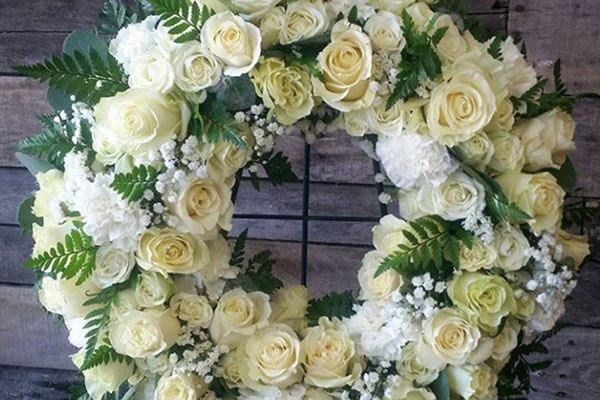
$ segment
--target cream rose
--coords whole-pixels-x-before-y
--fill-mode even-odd
[[[402,348],[402,352],[400,358],[396,363],[396,367],[398,374],[408,381],[414,381],[418,384],[424,386],[428,385],[437,379],[439,373],[439,369],[430,369],[424,366],[419,360],[417,356],[416,347],[417,346],[416,342],[410,342]]]
[[[527,264],[530,257],[528,251],[530,247],[529,243],[527,239],[519,228],[506,223],[497,226],[494,231],[494,238],[493,245],[498,255],[497,263],[499,267],[508,272],[517,271]]]
[[[204,142],[200,144],[200,149],[202,156],[206,161],[206,165],[209,177],[218,182],[225,181],[233,175],[247,163],[250,159],[252,154],[251,150],[254,144],[253,137],[247,132],[241,132],[241,136],[246,144],[246,148],[242,148],[233,143],[223,140],[219,140],[215,142]]]
[[[435,14],[431,9],[425,2],[413,0],[400,0],[400,3],[396,0],[382,0],[385,2],[397,5],[394,8],[401,6],[402,8],[406,7],[406,11],[412,19],[417,28],[421,30],[425,28],[431,19]],[[391,10],[400,15],[402,10],[398,11]],[[375,0],[378,1],[383,1],[381,0]]]
[[[223,73],[228,76],[239,76],[250,71],[258,61],[261,50],[261,38],[260,31],[254,24],[244,21],[241,17],[234,15],[231,11],[226,11],[215,14],[206,21],[201,30],[201,41],[208,49],[214,55],[225,65]]]
[[[497,173],[502,173],[507,171],[521,169],[524,163],[524,148],[519,137],[507,131],[501,130],[492,131],[487,133],[494,147],[494,153],[488,165],[491,170]]]
[[[112,321],[120,319],[127,312],[141,309],[141,306],[137,302],[134,288],[130,288],[119,292],[117,296],[117,300],[112,305],[110,317]]]
[[[167,302],[174,290],[173,280],[167,275],[162,275],[156,272],[143,271],[139,276],[135,288],[135,298],[137,303],[142,307],[147,308],[162,305]]]
[[[279,35],[284,25],[286,19],[285,16],[285,8],[280,6],[269,9],[261,18],[259,24],[259,28],[261,32],[262,40],[261,46],[263,49],[267,49],[274,45],[279,43]]]
[[[305,371],[305,383],[322,388],[338,388],[352,383],[359,378],[363,368],[360,356],[356,353],[355,346],[345,326],[337,319],[330,320],[325,317],[320,317],[318,325],[307,329],[301,344],[301,361]]]
[[[390,269],[376,277],[375,276],[377,270],[386,256],[385,254],[375,250],[365,254],[362,261],[362,265],[358,272],[358,279],[361,290],[361,298],[371,300],[377,302],[383,302],[389,300],[394,292],[398,291],[404,283],[402,277],[394,270]]]
[[[227,353],[220,364],[219,374],[225,381],[230,388],[238,388],[243,386],[242,377],[247,369],[247,364],[245,350],[244,346],[240,346],[235,349]]]
[[[170,309],[173,314],[181,320],[185,321],[190,325],[207,329],[209,327],[213,316],[213,310],[208,300],[205,296],[201,296],[194,294],[183,292],[178,292],[170,299]]]
[[[107,393],[113,393],[129,378],[134,374],[134,365],[123,361],[109,361],[109,362],[83,371],[84,381],[86,390],[93,400],[101,400]],[[72,356],[73,363],[80,369],[84,361],[84,353],[83,350]]]
[[[300,119],[310,114],[314,105],[311,82],[309,74],[304,70],[297,66],[286,66],[282,60],[270,58],[268,59],[262,59],[251,73],[251,77],[259,76],[262,79],[256,80],[253,79],[257,93],[263,100],[266,107],[270,110],[268,115],[274,115],[276,120],[285,125],[290,125],[296,122]]]
[[[530,319],[535,310],[535,299],[533,294],[524,291],[518,288],[515,292],[515,297],[517,304],[517,310],[514,316],[521,320],[526,321]]]
[[[334,399],[331,394],[330,394],[324,390],[317,388],[312,387],[308,388],[305,395],[304,400],[334,400]]]
[[[453,146],[470,138],[478,131],[484,128],[491,120],[496,110],[496,97],[492,88],[481,69],[468,63],[462,63],[460,68],[455,68],[455,72],[447,77],[448,81],[435,87],[431,93],[430,103],[425,107],[427,123],[432,137],[444,145]]]
[[[215,85],[219,82],[222,74],[222,68],[219,62],[209,51],[204,48],[197,42],[186,42],[177,53],[174,63],[175,82],[180,89],[186,92],[197,92]]]
[[[418,198],[421,209],[425,210],[427,214],[436,214],[447,220],[456,220],[465,218],[469,215],[482,211],[485,206],[485,191],[482,185],[461,172],[453,172],[442,184],[435,186],[430,183],[425,184],[419,191]]]
[[[179,374],[165,375],[159,379],[154,394],[154,400],[197,400],[201,398],[203,394],[207,392],[208,386],[203,379],[196,375],[191,373],[184,374]]]
[[[319,96],[332,107],[340,111],[345,112],[368,107],[373,101],[375,97],[375,91],[370,89],[370,82],[372,62],[372,50],[369,37],[364,34],[359,26],[350,24],[344,19],[334,25],[331,36],[331,41],[317,57],[320,69],[323,73],[323,81],[313,76],[312,81],[315,94]]]
[[[512,171],[503,174],[496,178],[497,181],[510,201],[514,202],[518,207],[532,217],[528,222],[536,235],[545,230],[550,232],[554,232],[559,224],[561,219],[561,212],[565,194],[564,190],[559,186],[554,176],[547,172],[532,174],[528,174]]]
[[[169,203],[167,207],[180,219],[176,225],[179,230],[195,234],[206,235],[212,233],[218,228],[228,231],[232,228],[231,221],[233,214],[233,204],[231,200],[231,189],[229,181],[216,181],[210,178],[197,178],[194,174],[190,174],[187,179],[187,185],[180,191],[175,203]]]
[[[478,323],[481,328],[487,332],[494,333],[503,318],[516,311],[516,305],[512,289],[508,283],[500,275],[489,275],[477,272],[465,272],[456,276],[451,282],[448,287],[448,294],[454,305],[463,310]]]
[[[126,355],[133,358],[145,358],[151,356],[155,356],[171,347],[175,342],[179,334],[180,325],[176,318],[170,315],[168,310],[160,308],[152,308],[141,311],[131,311],[125,314],[111,325],[109,331],[109,336],[112,346],[118,353]]]
[[[271,313],[271,309],[268,295],[261,292],[254,292],[248,293],[239,287],[225,293],[220,299],[214,312],[213,319],[210,326],[210,333],[213,340],[220,344],[225,344],[231,347],[237,346],[259,329],[266,327]]]
[[[366,112],[366,122],[370,131],[378,134],[382,134],[390,136],[402,134],[407,116],[410,112],[410,104],[400,101],[396,102],[393,106],[388,109],[386,106],[386,102],[382,98],[380,103],[368,108]]]
[[[155,271],[165,275],[169,273],[173,273],[184,274],[196,272],[206,267],[210,259],[209,251],[205,242],[197,239],[193,236],[189,234],[178,232],[170,228],[153,228],[148,230],[140,237],[136,254],[136,258],[140,267],[149,271]]]
[[[387,388],[385,392],[386,394],[384,398],[386,400],[436,400],[435,394],[426,388],[420,387],[415,387],[412,382],[406,381],[399,382],[401,383],[391,385],[391,387]]]
[[[497,398],[496,386],[497,376],[486,363],[477,365],[450,366],[445,370],[451,392],[466,400],[487,399]]]
[[[254,20],[260,17],[266,13],[270,9],[274,8],[282,0],[231,0],[228,2],[231,6],[231,9],[236,12],[244,15],[245,19]]]
[[[131,59],[129,81],[130,88],[147,89],[155,90],[163,94],[169,93],[173,89],[175,81],[175,72],[171,62],[160,50],[156,50],[143,53],[135,56]]]
[[[303,373],[300,364],[300,342],[292,328],[284,324],[273,324],[266,328],[258,331],[249,337],[245,345],[246,358],[246,371],[241,377],[246,386],[258,391],[270,387],[284,388],[298,382],[301,378]]]
[[[402,11],[404,9],[417,1],[418,0],[372,0],[368,2],[373,5],[375,8],[380,9],[387,10],[399,15]]]
[[[512,96],[519,97],[536,84],[537,80],[536,72],[533,68],[525,59],[521,52],[514,43],[513,38],[509,36],[502,44],[501,48],[504,67],[506,69],[509,80],[509,95]]]
[[[308,307],[309,296],[308,291],[304,285],[291,285],[277,290],[271,297],[271,306],[272,310],[271,321],[280,323],[284,323],[299,331],[303,330],[306,326],[306,315]]]
[[[281,44],[288,44],[319,35],[325,32],[328,28],[329,22],[324,4],[321,0],[312,1],[306,0],[299,0],[288,4],[286,12],[284,23],[279,32],[279,40]]]
[[[498,254],[495,248],[484,244],[479,239],[475,239],[470,249],[463,244],[461,247],[459,254],[460,269],[465,271],[474,272],[481,269],[485,269],[488,270],[497,265]]]
[[[342,129],[351,136],[357,137],[361,137],[365,135],[370,129],[368,119],[368,110],[362,109],[340,114],[338,118],[335,122],[336,126]]]
[[[478,328],[470,323],[465,315],[459,312],[449,308],[445,308],[438,311],[424,323],[423,331],[423,335],[417,345],[417,358],[422,365],[430,369],[436,369],[443,368],[445,364],[458,365],[463,365],[478,346],[481,334]]]
[[[407,244],[409,243],[402,231],[405,230],[411,230],[410,226],[407,222],[396,217],[393,215],[389,214],[381,218],[380,223],[372,228],[374,247],[379,251],[387,255],[395,252],[400,244]]]
[[[62,171],[55,169],[51,169],[45,172],[40,172],[35,175],[39,188],[35,193],[32,209],[33,214],[38,217],[43,219],[45,225],[56,225],[63,222],[64,216],[58,200],[65,184]]]
[[[210,254],[210,260],[207,266],[199,271],[195,277],[200,279],[206,290],[206,294],[212,301],[216,301],[222,293],[225,286],[225,279],[232,279],[236,277],[239,272],[239,268],[230,266],[231,252],[228,242],[223,237],[219,237],[208,242],[208,246]]]
[[[395,51],[397,52],[402,50],[406,44],[406,42],[401,29],[398,17],[391,12],[383,10],[378,12],[370,17],[364,25],[364,29],[370,37],[373,48],[376,51],[384,51],[388,52]]]
[[[587,236],[572,234],[561,229],[558,229],[556,233],[556,238],[557,242],[562,248],[562,258],[564,262],[571,262],[574,268],[579,268],[587,256],[591,254],[590,247]]]
[[[497,109],[489,125],[486,129],[492,131],[497,130],[510,131],[513,127],[515,121],[514,112],[514,107],[512,102],[509,98],[505,98],[497,103]]]
[[[90,306],[82,306],[91,296],[101,291],[89,278],[81,285],[76,285],[75,279],[55,279],[48,276],[44,276],[41,281],[38,297],[40,302],[49,312],[61,315],[66,319],[71,319],[85,316],[85,315],[94,308]]]
[[[456,25],[454,23],[450,15],[442,15],[437,19],[435,25],[437,29],[446,27],[447,29],[445,34],[437,45],[437,51],[444,62],[452,63],[467,52],[468,48],[467,44]]]
[[[557,108],[552,110],[532,119],[525,119],[518,121],[514,128],[515,135],[519,136],[524,147],[525,159],[525,171],[533,172],[549,168],[559,169],[566,160],[567,151],[575,150],[575,144],[573,140],[575,128],[575,122],[569,114]]]
[[[455,149],[464,161],[466,163],[476,169],[482,171],[484,170],[491,160],[495,151],[494,144],[485,132],[479,131],[467,140],[458,144]]]
[[[146,155],[149,151],[158,150],[161,145],[181,134],[185,133],[190,115],[190,111],[182,100],[167,96],[148,89],[129,89],[112,97],[102,98],[93,111],[96,124],[94,129],[106,131],[100,135],[105,135],[114,146],[116,151],[127,153],[135,158]]]
[[[91,278],[96,285],[101,288],[106,288],[118,283],[126,281],[129,277],[135,265],[135,257],[133,253],[116,248],[109,245],[105,245],[98,248],[95,261],[96,266],[92,274]]]
[[[491,356],[495,361],[501,361],[510,356],[510,353],[518,346],[518,337],[521,326],[513,319],[508,319],[508,320],[500,332],[493,339],[494,343]]]

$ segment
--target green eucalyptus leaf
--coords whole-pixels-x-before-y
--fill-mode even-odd
[[[68,35],[63,43],[63,52],[67,54],[74,54],[75,50],[87,55],[91,49],[95,49],[103,59],[106,59],[108,52],[108,46],[102,39],[92,32],[75,31]]]
[[[54,111],[57,113],[63,110],[70,115],[72,110],[71,105],[72,107],[73,102],[70,95],[63,90],[50,86],[47,93],[47,98],[48,102]]]
[[[22,229],[26,233],[32,233],[32,228],[33,224],[41,225],[43,221],[42,218],[35,216],[32,209],[35,199],[36,198],[32,195],[27,198],[23,200],[18,209],[17,216],[17,220]]]
[[[566,191],[570,193],[574,191],[577,181],[577,177],[575,168],[572,163],[568,156],[565,161],[559,170],[553,169],[549,171],[557,180],[558,184]]]
[[[432,390],[436,397],[436,400],[450,400],[450,393],[448,379],[445,371],[440,371],[438,378],[428,387]]]
[[[45,172],[52,169],[56,169],[54,165],[46,161],[41,160],[27,155],[22,153],[17,152],[15,155],[17,159],[31,174],[35,176],[36,174],[41,172]]]
[[[246,110],[256,103],[256,96],[255,89],[248,75],[246,74],[239,77],[225,77],[219,86],[216,97],[218,101],[224,104],[229,111],[237,111]]]

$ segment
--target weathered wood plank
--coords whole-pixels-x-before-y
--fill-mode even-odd
[[[12,66],[35,64],[61,52],[63,40],[68,34],[61,32],[2,32],[0,35],[0,61],[0,74],[14,73]]]
[[[19,284],[32,284],[34,280],[32,271],[22,267],[22,262],[30,256],[33,243],[31,237],[22,235],[20,228],[13,226],[0,226],[0,253],[2,256],[2,265],[0,268],[0,282]]]
[[[69,386],[76,381],[74,371],[66,370],[47,369],[4,366],[0,366],[0,398],[7,400],[28,400],[32,399],[49,400],[64,400],[67,396]]]
[[[600,10],[596,0],[511,0],[508,24],[508,31],[512,34],[517,34],[524,39],[527,47],[529,59],[535,63],[539,72],[546,74],[551,71],[552,62],[560,57],[563,64],[563,74],[566,82],[573,91],[600,91],[600,42],[598,38],[600,34]]]
[[[575,108],[573,117],[577,123],[576,127],[575,140],[577,150],[571,153],[570,156],[577,170],[577,187],[583,189],[578,193],[584,196],[600,197],[600,181],[598,177],[600,173],[600,137],[598,134],[598,126],[600,126],[600,100],[587,100],[578,104]]]

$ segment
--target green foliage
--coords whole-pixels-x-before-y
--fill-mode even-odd
[[[435,50],[435,47],[443,37],[448,28],[446,27],[439,28],[431,34],[429,33],[430,29],[419,31],[407,11],[403,9],[402,16],[402,27],[404,36],[406,40],[406,45],[402,51],[402,59],[398,65],[399,71],[396,77],[397,81],[391,94],[388,99],[386,104],[387,108],[392,107],[398,100],[407,98],[413,95],[421,82],[427,79],[434,80],[440,76],[442,63],[438,55]]]
[[[17,221],[24,233],[32,233],[33,224],[41,225],[43,222],[42,218],[38,217],[33,214],[32,208],[36,197],[32,195],[27,198],[23,200],[18,209],[17,216]]]
[[[268,250],[263,251],[248,259],[246,266],[243,266],[243,259],[245,255],[245,245],[247,237],[247,231],[243,231],[238,238],[234,247],[230,264],[241,268],[242,270],[236,279],[228,281],[228,288],[240,287],[248,292],[255,291],[262,291],[268,294],[272,294],[276,290],[284,285],[283,283],[273,275],[273,266],[277,263],[272,257],[272,253]]]
[[[463,20],[464,29],[470,31],[475,39],[481,42],[485,42],[493,36],[489,29],[481,26],[478,19],[471,15],[467,15],[468,11],[468,7],[463,0],[439,0],[431,5],[431,9],[436,12],[448,13],[457,15],[461,19]]]
[[[428,272],[433,272],[443,277],[452,274],[453,269],[459,267],[459,254],[462,243],[470,248],[474,237],[459,224],[448,221],[436,215],[428,215],[409,222],[409,228],[401,231],[408,243],[399,245],[397,250],[384,259],[376,272],[376,276],[390,269],[394,269],[399,273],[408,278]],[[436,270],[431,271],[432,267]]]
[[[497,387],[499,400],[506,400],[527,399],[528,395],[531,390],[536,390],[530,385],[530,373],[538,373],[551,366],[552,360],[544,360],[532,363],[526,358],[529,356],[549,353],[543,342],[553,336],[566,326],[559,323],[552,329],[541,334],[529,344],[523,344],[523,333],[521,332],[518,339],[519,344],[511,353],[509,361],[499,373]]]
[[[275,153],[271,152],[262,156],[255,160],[255,165],[261,165],[264,169],[270,182],[275,186],[281,185],[285,183],[290,183],[297,182],[298,178],[293,171],[290,163],[288,157],[281,152]],[[260,184],[258,176],[255,172],[250,172],[251,182],[256,191],[260,191]]]
[[[309,325],[312,326],[317,325],[320,317],[327,317],[331,318],[335,317],[339,318],[352,316],[352,307],[354,302],[351,291],[346,291],[342,293],[331,293],[319,299],[313,299],[309,301],[308,314]]]
[[[153,191],[155,190],[155,186],[159,172],[157,169],[152,166],[148,166],[140,165],[132,169],[131,172],[126,173],[116,174],[113,181],[110,186],[125,199],[131,202],[139,201],[144,196],[144,192],[148,190]]]
[[[194,115],[190,129],[197,135],[201,137],[206,138],[209,142],[214,143],[220,140],[231,142],[243,150],[248,146],[238,132],[239,130],[231,113],[226,109],[225,105],[217,101],[213,98],[210,98],[198,107]]]
[[[572,113],[575,105],[579,100],[586,98],[600,98],[599,94],[593,93],[569,94],[562,78],[561,65],[561,61],[559,58],[555,63],[553,69],[554,87],[555,91],[546,93],[545,88],[548,82],[547,78],[539,79],[537,83],[520,97],[512,97],[511,99],[516,109],[520,110],[524,109],[525,111],[519,113],[518,117],[527,118],[534,118],[555,108],[559,108],[568,113]]]
[[[132,359],[124,355],[117,353],[111,345],[109,340],[105,339],[105,343],[95,348],[82,366],[82,370],[93,368],[100,365],[107,364],[111,362],[122,362],[131,363]]]
[[[256,104],[256,92],[253,84],[248,75],[245,74],[239,77],[224,77],[216,89],[216,100],[221,103],[230,111],[241,111],[250,109],[252,105]]]
[[[189,3],[187,0],[149,0],[156,14],[158,14],[164,26],[169,28],[168,32],[175,37],[175,42],[182,43],[199,39],[202,26],[214,13],[212,10],[205,6],[201,6],[196,2]]]
[[[501,37],[497,36],[492,40],[492,41],[487,50],[490,55],[494,58],[501,61],[503,60],[502,51],[502,47],[501,49],[502,43],[503,41]]]
[[[588,224],[597,222],[598,218],[600,218],[600,205],[595,202],[589,203],[585,199],[574,203],[566,204],[563,209],[562,226],[564,228],[569,228],[575,226],[581,229],[585,228]]]
[[[24,265],[27,268],[46,273],[54,277],[59,275],[63,278],[67,279],[71,279],[77,276],[76,284],[81,285],[89,278],[95,268],[96,248],[93,243],[91,238],[78,230],[74,230],[64,238],[64,245],[61,241],[55,246],[37,257],[27,260]]]
[[[73,122],[69,121],[58,122],[51,116],[39,115],[38,119],[41,123],[43,127],[42,134],[24,139],[17,145],[17,151],[33,156],[41,160],[48,162],[58,169],[63,169],[65,155],[74,149],[78,149],[83,150],[87,148],[91,148],[91,132],[89,126],[85,121],[81,121],[80,127],[81,141],[77,144],[73,143],[73,137],[75,136],[76,128]]]
[[[46,161],[38,159],[22,153],[18,152],[14,155],[20,163],[34,176],[38,173],[45,172],[54,168],[54,165]]]
[[[434,382],[429,385],[429,387],[434,394],[435,394],[436,400],[450,400],[450,393],[448,379],[445,371],[441,371],[438,376],[438,377]]]
[[[85,386],[84,377],[82,373],[78,373],[76,382],[69,386],[68,391],[68,400],[91,400],[91,398],[88,394]]]
[[[96,48],[89,48],[88,52],[75,51],[71,54],[63,54],[62,57],[55,56],[41,63],[27,66],[18,66],[13,68],[18,72],[43,82],[47,82],[52,86],[75,96],[77,100],[86,102],[94,105],[100,98],[112,96],[118,92],[128,89],[124,73],[113,56],[107,54],[103,57]]]
[[[107,0],[104,5],[99,15],[99,23],[94,29],[95,33],[101,35],[116,35],[120,29],[132,23],[136,23],[146,18],[147,14],[142,4],[142,1],[133,1],[131,5],[124,4],[119,0]]]
[[[356,5],[354,5],[350,10],[347,17],[348,22],[352,24],[359,24],[358,13],[358,9]]]
[[[556,178],[558,183],[567,193],[571,194],[575,194],[575,188],[577,181],[577,176],[575,168],[568,156],[560,169],[550,169],[549,172]]]

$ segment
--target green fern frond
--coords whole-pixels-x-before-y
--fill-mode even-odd
[[[147,17],[147,13],[143,6],[143,2],[139,0],[135,0],[131,2],[132,4],[128,6],[119,0],[107,0],[99,14],[99,24],[94,29],[94,33],[102,35],[109,35],[113,36],[117,34],[119,30],[128,25],[134,23],[141,21]]]
[[[214,13],[212,10],[205,6],[200,7],[197,2],[190,3],[186,0],[149,0],[156,14],[158,14],[164,26],[169,28],[168,33],[175,36],[175,42],[180,43],[196,40],[199,38],[202,26]]]
[[[116,352],[108,340],[104,342],[106,343],[95,348],[88,358],[87,358],[82,365],[81,370],[85,370],[89,369],[112,362],[125,362],[129,364],[133,361],[131,358]]]
[[[81,285],[90,277],[95,268],[96,248],[92,242],[92,238],[82,233],[78,230],[74,230],[64,238],[64,245],[61,241],[54,247],[40,255],[25,262],[25,267],[39,272],[43,272],[55,277],[60,275],[62,278],[71,279],[77,276],[76,285]]]
[[[233,117],[223,104],[212,98],[202,104],[196,112],[194,116],[192,129],[197,135],[205,137],[209,142],[213,143],[222,140],[232,143],[241,149],[245,149],[247,145],[243,138],[240,136],[238,128]]]
[[[307,315],[309,326],[317,325],[319,318],[323,316],[331,318],[335,317],[340,318],[352,316],[352,308],[354,301],[350,291],[339,293],[331,293],[319,299],[314,299],[310,300]]]
[[[244,260],[245,252],[245,245],[246,245],[248,229],[246,229],[240,233],[235,243],[231,254],[230,261],[230,265],[233,266],[240,267],[241,269]]]
[[[142,165],[133,168],[131,172],[119,174],[115,175],[114,179],[110,186],[125,199],[131,202],[139,201],[144,196],[144,192],[148,190],[154,191],[159,171],[155,167]]]
[[[494,58],[500,61],[504,60],[503,59],[502,50],[502,44],[503,40],[500,36],[496,36],[492,41],[489,46],[487,50],[490,55]]]

